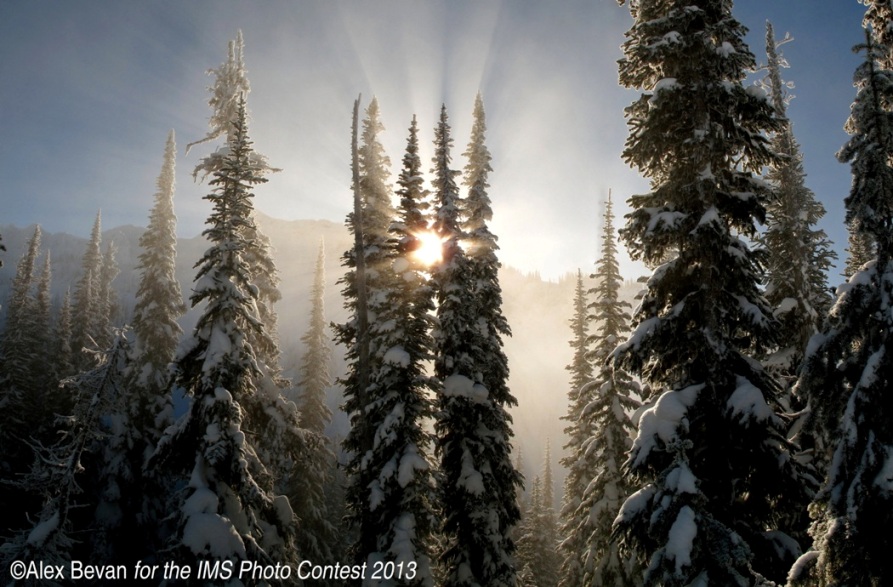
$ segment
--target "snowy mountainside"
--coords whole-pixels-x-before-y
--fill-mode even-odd
[[[520,404],[512,410],[515,445],[522,444],[524,473],[529,480],[540,473],[546,440],[551,440],[557,495],[563,478],[558,462],[562,455],[564,421],[559,418],[566,413],[569,375],[564,367],[571,361],[572,354],[569,345],[575,275],[569,274],[554,283],[509,267],[501,269],[500,277],[504,299],[503,310],[514,335],[504,341],[510,369],[509,386]],[[278,220],[258,212],[259,227],[272,241],[274,258],[280,273],[282,299],[276,306],[284,370],[293,378],[303,351],[300,339],[307,327],[310,309],[310,292],[320,239],[324,239],[326,255],[326,278],[325,307],[327,322],[340,322],[346,320],[338,281],[343,274],[341,255],[353,242],[343,224],[320,220]],[[122,315],[119,319],[130,320],[140,278],[135,269],[139,261],[140,248],[138,242],[144,228],[127,225],[102,231],[102,249],[111,241],[117,247],[116,261],[121,271],[113,283],[120,296]],[[52,260],[52,294],[54,306],[59,307],[67,288],[73,291],[81,270],[81,260],[88,239],[61,233],[43,233],[41,251],[51,250]],[[5,305],[16,266],[34,229],[7,225],[0,228],[6,252],[0,252],[4,263],[0,271],[0,304]],[[193,267],[208,247],[205,238],[198,237],[177,239],[177,278],[188,301],[196,271]],[[341,376],[345,371],[342,346],[334,346],[332,375]],[[339,413],[330,433],[343,437],[347,429],[347,418]],[[192,328],[198,315],[197,309],[192,309],[180,320],[185,332]],[[628,282],[620,294],[630,301],[640,287]],[[339,388],[332,388],[328,404],[334,409],[341,403]]]

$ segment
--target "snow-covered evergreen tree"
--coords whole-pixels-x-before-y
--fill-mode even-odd
[[[4,331],[0,337],[0,406],[3,416],[0,426],[0,441],[4,449],[0,452],[0,472],[5,479],[12,479],[28,470],[33,457],[32,443],[51,437],[55,423],[47,399],[42,375],[47,369],[33,370],[40,360],[46,365],[46,353],[42,345],[48,334],[42,327],[38,311],[38,301],[35,295],[35,272],[40,249],[41,229],[37,225],[17,266],[6,305],[7,313]],[[0,487],[0,497],[7,503],[24,503],[22,508],[5,508],[0,515],[0,521],[5,528],[18,528],[23,521],[23,510],[30,509],[32,497],[4,482]]]
[[[624,502],[615,524],[646,564],[645,585],[755,585],[768,578],[781,581],[797,550],[780,525],[783,505],[809,489],[801,467],[792,457],[777,397],[779,386],[754,358],[775,342],[773,315],[760,290],[764,255],[747,241],[756,235],[755,222],[764,220],[768,188],[756,175],[764,166],[778,162],[763,133],[781,131],[781,123],[762,89],[742,86],[745,75],[755,67],[755,59],[743,41],[745,29],[732,15],[730,0],[682,1],[641,0],[629,3],[634,22],[628,33],[619,67],[621,85],[644,91],[625,111],[631,132],[622,157],[651,181],[651,192],[629,198],[632,209],[622,235],[633,258],[649,263],[660,262],[647,283],[630,338],[615,351],[619,364],[654,386],[657,398],[643,416],[626,466],[642,487]]]
[[[170,509],[175,527],[168,545],[172,561],[195,565],[197,560],[249,560],[264,564],[297,564],[295,542],[296,520],[286,497],[274,495],[271,474],[256,452],[254,439],[243,426],[247,404],[258,401],[267,392],[255,385],[262,370],[248,341],[248,331],[262,337],[264,331],[256,310],[257,287],[250,281],[250,270],[243,255],[249,244],[245,241],[245,228],[252,223],[253,187],[266,181],[251,155],[251,143],[248,137],[245,107],[242,99],[223,165],[214,174],[214,191],[206,197],[214,207],[203,233],[212,244],[201,259],[191,299],[193,306],[206,303],[193,333],[181,345],[176,358],[177,383],[193,398],[187,414],[166,432],[150,462],[187,481],[172,497]],[[260,425],[289,426],[280,413],[272,409]]]
[[[126,374],[128,383],[113,398],[105,418],[108,425],[107,437],[103,443],[98,485],[100,496],[96,512],[97,529],[94,540],[100,561],[133,562],[147,556],[151,540],[135,541],[129,538],[135,535],[149,536],[150,521],[160,514],[162,503],[150,496],[157,494],[156,480],[148,478],[143,472],[145,462],[171,420],[170,393],[170,368],[182,330],[177,321],[186,310],[175,273],[176,257],[176,219],[173,208],[176,149],[173,130],[168,136],[147,229],[139,239],[141,250],[138,267],[140,278],[132,323],[133,341]],[[111,274],[105,268],[106,282]]]
[[[298,387],[300,394],[299,404],[302,426],[309,431],[323,435],[332,418],[332,413],[326,403],[326,389],[332,385],[331,366],[331,349],[329,345],[329,337],[326,333],[327,326],[324,303],[325,285],[325,247],[321,240],[319,247],[311,295],[312,306],[308,328],[301,338],[305,351],[301,361]]]
[[[429,332],[433,299],[426,268],[414,253],[420,247],[418,233],[426,229],[428,223],[423,213],[426,193],[423,187],[417,125],[413,117],[398,184],[399,208],[389,227],[389,238],[383,265],[379,268],[381,287],[372,290],[374,319],[370,321],[370,382],[364,418],[374,427],[373,448],[364,456],[370,476],[368,508],[377,528],[376,547],[368,559],[393,561],[404,568],[411,564],[415,567],[412,579],[397,582],[415,585],[434,585],[432,565],[435,495],[430,458],[431,434],[425,427],[432,415],[433,380],[425,373],[425,363],[432,358],[432,340]]]
[[[334,560],[339,528],[334,525],[328,507],[326,492],[331,488],[335,456],[329,439],[325,438],[325,428],[331,422],[332,414],[326,403],[326,390],[333,383],[330,375],[331,351],[326,333],[327,324],[324,313],[324,296],[325,282],[324,265],[325,257],[324,246],[321,241],[310,298],[312,305],[309,325],[301,340],[305,346],[305,352],[301,360],[298,388],[300,394],[299,407],[301,427],[319,436],[321,442],[309,447],[307,457],[298,463],[292,474],[285,481],[292,506],[301,522],[298,538],[299,551],[307,560]]]
[[[100,286],[100,276],[103,264],[101,249],[101,212],[98,211],[82,261],[80,277],[75,287],[72,308],[72,345],[74,366],[77,371],[85,370],[90,364],[91,355],[83,352],[84,349],[97,349],[96,340],[99,335],[99,326],[103,321],[99,296]]]
[[[34,358],[41,355],[41,342],[46,333],[39,332],[38,303],[34,292],[38,256],[40,251],[41,233],[40,227],[36,226],[25,251],[17,266],[6,305],[7,313],[5,325],[0,343],[0,383],[3,395],[0,399],[4,404],[10,401],[10,397],[16,397],[15,403],[27,402],[28,397],[35,399],[38,392],[32,366]],[[35,422],[28,421],[25,430],[30,432]]]
[[[583,573],[579,553],[583,551],[588,533],[575,533],[577,525],[574,515],[578,509],[591,476],[580,457],[583,444],[595,434],[591,420],[581,418],[591,399],[587,391],[591,391],[592,387],[583,387],[593,379],[593,368],[589,358],[590,354],[588,346],[590,317],[588,311],[587,291],[584,285],[582,272],[578,269],[573,303],[574,313],[570,321],[573,336],[569,342],[573,351],[573,361],[565,367],[571,376],[568,398],[568,413],[561,418],[569,423],[564,430],[568,440],[564,447],[568,455],[559,461],[567,470],[561,509],[561,537],[560,552],[562,556],[561,583],[563,587],[582,587]]]
[[[171,381],[170,364],[174,357],[182,331],[178,323],[179,318],[186,310],[179,284],[176,278],[176,217],[174,209],[176,148],[174,131],[171,130],[166,141],[161,170],[156,182],[156,191],[147,229],[140,237],[139,244],[142,250],[137,268],[141,274],[132,321],[134,339],[130,370],[131,375],[130,390],[132,396],[130,421],[140,439],[133,439],[135,453],[142,453],[157,442],[167,424],[164,412]]]
[[[558,580],[558,569],[554,538],[554,531],[550,537],[548,530],[549,520],[549,508],[545,501],[543,486],[540,477],[536,475],[532,486],[530,500],[522,516],[518,529],[520,535],[517,546],[518,567],[523,570],[518,575],[518,584],[522,587],[554,587]]]
[[[852,136],[837,157],[852,166],[852,189],[845,201],[848,224],[866,233],[876,245],[875,257],[838,289],[838,296],[824,332],[814,337],[797,387],[809,400],[814,427],[832,454],[827,478],[812,507],[814,550],[804,555],[791,572],[791,584],[829,586],[884,585],[893,583],[893,567],[888,563],[892,545],[888,530],[893,510],[893,439],[889,423],[893,413],[889,392],[893,370],[893,356],[889,353],[893,320],[890,301],[893,294],[893,169],[890,162],[893,155],[893,71],[881,65],[887,63],[888,47],[880,45],[866,33],[867,43],[858,48],[867,53],[855,76],[857,93],[846,128]]]
[[[71,298],[70,289],[68,289],[64,296],[53,331],[54,342],[53,351],[55,359],[55,371],[57,378],[61,380],[74,374],[74,359],[72,345],[72,335]]]
[[[781,68],[788,65],[778,49],[787,40],[776,41],[771,23],[767,22],[766,49],[768,60],[767,84],[771,101],[784,126],[772,136],[771,148],[783,157],[769,167],[768,177],[774,188],[766,202],[767,228],[761,239],[768,252],[766,267],[767,281],[765,296],[778,323],[778,346],[766,360],[767,365],[787,387],[796,376],[810,337],[818,331],[832,304],[825,274],[836,256],[826,235],[816,224],[825,214],[825,209],[806,185],[800,148],[793,134],[792,124],[786,118],[788,94],[781,76]]]
[[[855,228],[848,223],[848,246],[846,250],[848,253],[843,275],[847,280],[862,269],[863,266],[874,258],[874,244],[868,234]]]
[[[551,504],[555,494],[546,487],[551,483],[551,457],[548,442],[542,471],[543,476],[536,475],[531,489],[530,498],[525,507],[516,531],[519,536],[517,544],[517,566],[522,570],[518,578],[519,585],[529,585],[535,587],[556,587],[559,581],[561,560],[559,552],[556,548],[558,544],[556,522],[554,508]]]
[[[256,316],[264,328],[246,330],[247,344],[252,347],[258,367],[254,383],[259,392],[246,397],[242,406],[245,411],[246,429],[252,432],[255,450],[274,476],[284,482],[294,464],[303,441],[303,433],[299,427],[299,416],[296,405],[284,398],[283,391],[291,384],[282,375],[277,320],[273,305],[281,299],[278,271],[273,260],[271,240],[258,228],[253,207],[249,211],[251,218],[239,227],[245,247],[241,254],[248,271],[247,279],[256,290],[253,303],[256,307]],[[208,103],[212,111],[209,121],[210,132],[201,140],[187,145],[187,152],[192,146],[226,136],[225,144],[200,161],[193,171],[193,177],[206,177],[221,170],[227,163],[235,131],[235,116],[239,108],[245,108],[244,103],[250,90],[244,63],[244,42],[240,30],[236,39],[230,42],[227,60],[220,67],[208,71],[214,78],[214,85],[208,89],[212,95]],[[248,164],[259,178],[279,170],[271,167],[264,156],[251,147],[246,153]],[[279,489],[284,491],[284,485],[280,483]]]
[[[72,559],[84,560],[97,555],[88,544],[82,544],[84,536],[92,538],[91,524],[80,512],[95,506],[92,495],[83,488],[91,481],[92,472],[84,468],[91,463],[91,451],[95,451],[104,437],[101,420],[113,397],[123,392],[128,351],[126,336],[118,334],[111,348],[98,354],[97,366],[66,382],[66,389],[77,401],[71,417],[67,419],[66,434],[52,445],[36,444],[37,457],[31,469],[26,475],[16,481],[16,485],[26,493],[39,498],[42,503],[37,521],[16,534],[0,548],[0,578],[6,583],[9,578],[10,563],[15,560],[38,561],[45,565],[60,565],[67,568]],[[22,581],[15,581],[15,585],[68,585],[64,578],[60,581],[27,578]]]
[[[596,265],[596,285],[588,293],[589,321],[597,324],[586,345],[591,351],[587,358],[596,368],[597,374],[579,390],[579,399],[588,400],[576,415],[577,420],[570,428],[575,435],[588,434],[568,457],[574,482],[579,492],[576,509],[565,508],[565,543],[561,545],[565,555],[562,572],[562,585],[600,585],[619,587],[640,584],[641,570],[628,548],[622,549],[617,537],[612,535],[612,525],[623,502],[632,492],[630,480],[622,473],[621,467],[631,446],[630,438],[634,428],[629,415],[640,406],[637,397],[641,391],[627,372],[612,363],[612,353],[628,329],[630,318],[628,312],[629,304],[619,299],[622,278],[619,271],[612,201],[609,196],[605,206],[601,253]]]
[[[102,256],[102,262],[99,274],[99,286],[97,299],[98,305],[95,341],[97,348],[104,349],[109,347],[114,336],[113,329],[116,325],[120,305],[117,292],[111,284],[120,272],[116,261],[117,247],[112,241],[106,245],[105,251]]]
[[[435,373],[442,383],[435,428],[442,473],[440,483],[441,503],[444,513],[443,585],[473,585],[504,586],[515,585],[514,546],[510,533],[520,516],[515,496],[522,480],[511,462],[511,419],[506,409],[517,403],[505,384],[509,374],[500,336],[509,335],[508,325],[501,313],[501,294],[498,283],[495,239],[486,227],[490,211],[486,190],[490,156],[483,142],[484,128],[483,110],[477,107],[465,180],[469,188],[468,202],[463,205],[455,178],[460,172],[450,169],[452,140],[445,106],[435,131],[433,184],[436,207],[435,229],[443,241],[443,261],[435,270],[438,327],[435,333]],[[468,237],[471,241],[467,255],[460,243]]]
[[[412,562],[414,577],[405,584],[433,585],[430,548],[433,520],[433,484],[428,454],[431,437],[422,424],[431,414],[430,383],[422,364],[431,357],[428,311],[433,308],[430,289],[422,273],[423,267],[412,254],[419,242],[413,231],[426,228],[421,209],[423,194],[416,127],[414,122],[399,183],[401,202],[399,218],[391,203],[391,191],[387,182],[389,161],[378,138],[383,129],[377,100],[373,99],[366,111],[356,162],[356,179],[361,201],[360,225],[363,259],[363,281],[368,313],[367,337],[368,353],[365,390],[360,387],[359,271],[350,271],[345,280],[346,306],[355,312],[355,319],[339,328],[339,339],[349,345],[349,355],[353,360],[346,382],[346,408],[351,415],[351,430],[343,444],[350,454],[348,465],[348,515],[358,534],[352,549],[356,562],[392,561],[405,567]],[[345,265],[357,267],[355,250],[345,254]],[[355,215],[348,222],[355,225]]]

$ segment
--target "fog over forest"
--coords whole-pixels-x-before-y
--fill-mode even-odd
[[[511,370],[510,385],[520,404],[512,410],[517,444],[522,447],[525,475],[531,479],[540,472],[546,439],[552,442],[557,500],[564,475],[557,462],[563,451],[565,422],[559,420],[567,411],[568,366],[572,357],[570,325],[575,275],[569,274],[555,282],[505,266],[500,275],[505,295],[504,309],[513,333],[505,342]],[[310,291],[318,247],[322,239],[326,250],[326,317],[331,322],[343,322],[346,318],[339,280],[345,273],[340,258],[350,246],[351,238],[345,226],[327,221],[284,221],[260,213],[259,224],[272,240],[275,259],[282,278],[281,288],[283,299],[277,305],[284,370],[294,376],[303,348],[299,339],[306,330],[310,312]],[[113,282],[122,305],[122,323],[127,323],[135,301],[139,275],[134,270],[138,262],[140,227],[125,226],[106,229],[102,234],[103,243],[114,243],[121,272]],[[61,233],[42,235],[43,249],[52,251],[54,278],[52,284],[53,304],[58,307],[66,290],[75,284],[87,239]],[[191,292],[195,271],[193,267],[207,247],[207,241],[198,236],[190,239],[178,238],[177,276],[183,292]],[[18,259],[24,252],[34,227],[0,226],[7,259]],[[346,416],[339,410],[342,397],[338,385],[329,390],[329,407],[338,414],[329,433],[343,437],[347,430]],[[14,263],[5,263],[0,269],[0,301],[7,298],[16,267]],[[344,375],[343,346],[333,344],[336,378]],[[194,326],[199,309],[193,308],[179,320],[184,330],[188,331]],[[630,282],[623,289],[622,296],[632,303],[642,285]],[[589,285],[594,266],[581,268]],[[5,313],[0,307],[0,320]]]

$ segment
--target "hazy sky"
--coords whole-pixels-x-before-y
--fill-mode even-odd
[[[495,213],[492,228],[500,238],[503,262],[551,278],[580,267],[591,271],[597,251],[600,204],[611,187],[621,216],[628,196],[646,189],[647,184],[619,159],[627,133],[622,109],[637,96],[617,86],[616,60],[631,20],[628,9],[608,0],[518,1],[392,1],[268,0],[264,2],[154,0],[150,2],[3,0],[0,13],[0,225],[40,223],[45,229],[87,236],[97,209],[102,209],[104,227],[146,223],[168,131],[175,128],[179,148],[176,202],[180,236],[197,236],[208,213],[207,184],[194,184],[189,172],[213,147],[205,144],[184,155],[185,144],[204,136],[209,114],[206,70],[225,61],[227,42],[243,29],[249,82],[250,134],[257,149],[283,170],[257,191],[256,207],[277,218],[343,220],[351,206],[349,158],[350,116],[354,98],[378,96],[386,129],[383,139],[397,176],[412,113],[418,114],[426,161],[430,161],[433,129],[442,102],[450,112],[454,141],[454,168],[462,168],[475,92],[482,91],[488,118],[488,144],[494,158],[490,192]],[[846,241],[842,202],[850,186],[849,167],[836,162],[834,154],[847,138],[842,129],[853,97],[852,74],[858,60],[850,48],[862,40],[861,19],[865,7],[855,0],[745,0],[737,3],[734,14],[751,29],[748,40],[759,61],[764,62],[765,21],[770,18],[779,37],[788,31],[796,40],[782,48],[791,66],[783,75],[797,86],[788,112],[804,152],[808,183],[829,210],[823,225],[842,251]],[[631,279],[640,271],[627,265],[623,273]]]

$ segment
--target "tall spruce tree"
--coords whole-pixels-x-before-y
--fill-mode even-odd
[[[435,132],[433,184],[436,207],[435,229],[443,241],[443,260],[435,272],[438,327],[435,333],[435,373],[442,383],[435,427],[442,474],[440,489],[444,518],[443,585],[514,585],[517,576],[513,560],[514,543],[509,533],[521,516],[515,498],[522,479],[511,463],[511,419],[506,409],[517,403],[505,384],[509,373],[500,338],[510,332],[502,314],[495,240],[485,224],[490,212],[486,191],[489,154],[483,142],[485,128],[482,108],[477,108],[465,179],[469,189],[468,202],[461,202],[455,178],[460,172],[450,169],[452,140],[445,105]],[[471,241],[467,255],[460,243],[467,238]]]
[[[116,259],[117,247],[112,241],[106,245],[105,251],[102,256],[102,262],[99,274],[99,286],[97,300],[98,306],[95,341],[97,348],[104,349],[109,347],[114,337],[113,329],[118,321],[118,313],[120,309],[119,296],[113,285],[114,280],[120,272]]]
[[[53,331],[54,344],[53,349],[56,377],[61,380],[74,374],[74,358],[72,344],[71,289],[67,289],[64,296]]]
[[[592,387],[585,385],[593,380],[593,371],[588,345],[590,316],[588,312],[587,290],[584,285],[582,272],[578,269],[573,302],[574,313],[570,323],[573,337],[569,342],[573,351],[573,360],[565,368],[571,375],[568,397],[568,413],[561,418],[569,423],[564,430],[568,440],[564,447],[568,454],[559,461],[567,470],[560,514],[561,518],[560,534],[562,539],[559,549],[562,556],[561,583],[563,587],[582,587],[583,572],[579,554],[583,551],[588,532],[577,532],[578,522],[574,517],[581,503],[591,477],[584,460],[580,459],[583,445],[595,434],[591,420],[582,418],[584,411],[592,400],[591,395]]]
[[[97,483],[100,495],[96,511],[96,531],[93,539],[98,560],[134,563],[151,553],[151,540],[135,541],[128,538],[136,535],[151,536],[150,522],[160,514],[163,502],[158,499],[157,481],[144,474],[144,465],[167,426],[171,424],[172,410],[169,402],[171,381],[170,367],[182,331],[177,320],[186,311],[176,274],[176,218],[173,207],[176,151],[174,132],[170,131],[166,142],[161,170],[156,182],[156,191],[147,229],[140,237],[139,244],[142,250],[137,268],[140,278],[132,323],[133,338],[126,375],[126,385],[112,397],[104,418],[108,424],[102,448],[101,465]]]
[[[867,55],[855,74],[857,93],[845,128],[852,136],[837,157],[852,166],[852,188],[845,201],[849,225],[867,234],[876,245],[875,257],[842,286],[824,332],[813,339],[798,385],[809,400],[816,429],[821,432],[832,454],[827,478],[812,507],[814,550],[804,555],[792,571],[791,584],[829,586],[884,585],[893,583],[893,569],[889,563],[891,544],[888,531],[893,507],[893,433],[889,425],[893,410],[889,393],[893,363],[890,348],[893,323],[890,302],[893,291],[893,173],[893,71],[884,67],[890,50],[866,33],[867,43],[857,48]]]
[[[781,158],[770,166],[768,176],[774,187],[766,203],[767,227],[761,239],[768,252],[766,267],[767,281],[765,296],[778,323],[778,346],[764,362],[788,387],[795,378],[810,337],[818,331],[831,305],[831,298],[826,279],[826,273],[836,255],[831,248],[831,244],[823,230],[816,228],[816,224],[825,214],[825,209],[806,185],[800,148],[793,134],[792,125],[786,116],[788,94],[781,76],[781,68],[788,65],[779,51],[779,46],[788,40],[776,41],[771,23],[767,22],[766,47],[768,62],[767,84],[771,101],[784,126],[772,136],[771,147]]]
[[[239,228],[245,247],[241,254],[248,270],[248,279],[257,290],[253,303],[257,308],[256,315],[263,325],[262,330],[248,329],[245,333],[248,344],[252,347],[258,367],[254,383],[258,393],[247,396],[242,406],[245,411],[246,430],[252,435],[255,449],[263,462],[277,479],[282,480],[279,487],[282,492],[304,442],[296,406],[285,398],[282,391],[291,384],[282,375],[277,320],[273,305],[280,300],[279,275],[273,257],[271,241],[258,227],[253,206],[249,211],[251,219]],[[214,85],[209,88],[211,96],[208,102],[212,112],[209,122],[209,133],[202,139],[187,146],[187,152],[192,146],[226,136],[225,144],[200,161],[193,171],[193,177],[205,177],[220,170],[226,165],[235,131],[234,117],[240,108],[245,108],[244,103],[250,90],[244,63],[244,41],[240,30],[236,39],[230,42],[227,60],[219,67],[208,71],[214,78]],[[270,166],[266,158],[251,147],[246,153],[248,164],[259,177],[280,170]]]
[[[622,157],[651,181],[651,192],[629,198],[632,210],[621,233],[634,259],[660,264],[653,273],[636,314],[632,336],[615,351],[620,366],[642,377],[657,390],[652,407],[644,413],[626,467],[643,487],[625,501],[615,523],[647,565],[645,585],[679,586],[692,584],[755,585],[767,578],[782,581],[795,553],[779,524],[784,503],[809,487],[799,464],[792,457],[777,399],[779,386],[754,358],[775,342],[772,313],[760,291],[764,255],[746,241],[756,236],[755,222],[764,220],[767,188],[756,175],[763,166],[778,162],[763,134],[780,130],[781,124],[762,90],[742,86],[745,75],[755,67],[755,59],[743,41],[745,29],[732,15],[730,0],[673,2],[642,0],[629,3],[633,19],[619,64],[620,84],[644,93],[625,110],[631,132]]]
[[[580,545],[578,550],[567,555],[571,560],[565,559],[562,585],[602,585],[614,587],[640,585],[641,568],[629,548],[623,548],[617,536],[612,536],[612,525],[621,505],[632,493],[631,481],[620,469],[631,446],[630,438],[634,428],[629,415],[640,406],[637,396],[641,393],[637,384],[621,367],[613,365],[612,352],[629,328],[628,303],[619,299],[622,278],[619,272],[612,200],[608,198],[605,207],[601,252],[593,278],[598,280],[589,293],[590,320],[597,325],[586,344],[592,350],[588,358],[597,369],[597,374],[581,389],[580,396],[590,399],[578,414],[578,429],[592,432],[568,458],[573,460],[583,488],[577,508],[569,514],[565,526],[570,534],[569,540]]]
[[[431,414],[430,379],[425,375],[423,365],[431,356],[427,313],[433,306],[420,261],[412,255],[419,242],[413,231],[425,227],[420,207],[423,199],[416,125],[412,127],[400,183],[401,210],[399,220],[390,200],[388,160],[378,138],[382,128],[377,100],[373,99],[368,107],[356,160],[356,180],[360,198],[359,235],[362,243],[363,286],[368,309],[367,340],[361,340],[357,320],[338,329],[342,341],[358,343],[351,355],[357,359],[347,380],[346,406],[352,415],[352,428],[344,443],[351,455],[349,464],[348,514],[359,535],[352,549],[356,562],[393,561],[402,566],[413,565],[412,576],[404,575],[406,584],[432,585],[430,541],[433,524],[433,485],[429,460],[430,435],[422,425]],[[359,313],[359,271],[348,273],[346,293],[348,307]],[[367,365],[360,365],[360,344],[368,347]],[[344,255],[348,266],[357,266],[355,250]],[[358,389],[361,376],[367,380],[366,389]]]
[[[310,446],[306,458],[301,461],[287,480],[289,499],[301,523],[301,530],[298,536],[298,547],[303,557],[309,560],[333,560],[337,555],[338,529],[332,522],[332,515],[328,510],[327,493],[333,484],[332,473],[336,458],[329,439],[325,438],[325,429],[332,419],[332,413],[326,404],[326,392],[332,381],[330,373],[331,363],[331,351],[326,333],[324,306],[325,275],[324,271],[325,251],[321,240],[310,298],[312,302],[310,320],[307,330],[301,339],[306,349],[301,360],[299,386],[300,398],[298,403],[302,427],[318,436],[322,441]]]
[[[35,401],[38,390],[32,367],[33,358],[41,355],[41,339],[47,335],[39,332],[37,300],[34,292],[38,257],[40,252],[41,230],[39,226],[35,226],[34,232],[28,242],[25,252],[17,265],[6,306],[7,312],[4,330],[0,339],[0,384],[5,398],[1,398],[4,402],[6,397],[16,398],[10,402],[20,405],[24,401]],[[35,422],[25,422],[25,430],[30,432]],[[36,400],[36,405],[41,404],[40,400]]]
[[[249,330],[256,338],[265,335],[256,308],[257,289],[250,280],[250,270],[244,256],[246,229],[252,222],[253,187],[266,181],[252,156],[243,98],[229,136],[227,154],[210,184],[216,189],[206,197],[214,206],[204,234],[212,244],[201,259],[191,299],[193,306],[206,303],[193,333],[180,347],[176,358],[177,382],[193,398],[187,414],[166,432],[150,462],[187,481],[172,497],[170,509],[175,527],[168,546],[172,562],[195,565],[200,560],[249,560],[264,564],[297,564],[295,542],[296,520],[286,497],[274,495],[272,475],[255,451],[255,437],[242,430],[246,405],[258,401],[264,392],[256,386],[261,370],[248,337]]]
[[[99,295],[100,287],[100,275],[103,267],[101,248],[101,212],[98,211],[82,261],[81,274],[74,291],[72,314],[72,343],[74,367],[78,371],[85,370],[91,362],[91,355],[84,352],[84,349],[97,349],[96,339],[100,336],[99,328],[103,320]]]
[[[51,437],[50,431],[55,430],[53,413],[47,404],[46,389],[41,386],[41,375],[46,369],[34,371],[35,364],[42,360],[46,365],[46,355],[40,345],[49,333],[42,331],[38,314],[38,301],[35,296],[35,274],[41,239],[41,228],[36,226],[24,253],[18,262],[6,305],[7,311],[5,327],[0,340],[0,408],[4,414],[0,426],[0,441],[4,447],[0,456],[0,471],[6,480],[27,472],[34,456],[32,444]],[[35,498],[22,489],[5,482],[0,487],[0,497],[7,503],[20,503],[23,507],[5,509],[0,515],[0,522],[4,528],[17,528],[25,522],[23,510],[31,509]]]
[[[136,454],[143,453],[159,439],[166,424],[165,407],[171,380],[170,364],[174,357],[182,331],[177,321],[186,310],[176,273],[176,216],[174,210],[176,149],[174,131],[171,130],[166,141],[161,170],[156,182],[156,191],[147,229],[140,237],[139,244],[142,250],[137,268],[140,278],[132,322],[134,337],[130,371],[132,400],[130,407],[130,421],[139,440],[130,441]]]
[[[368,488],[370,513],[377,527],[376,550],[369,554],[369,560],[392,561],[404,568],[411,568],[412,577],[405,575],[401,584],[434,586],[432,569],[435,493],[430,459],[431,433],[425,428],[432,415],[433,380],[425,371],[425,365],[432,357],[432,341],[429,331],[434,304],[425,266],[415,254],[420,245],[418,234],[428,226],[423,211],[425,192],[423,187],[416,118],[412,122],[398,185],[399,209],[389,226],[389,236],[383,265],[379,269],[381,283],[372,293],[376,299],[370,306],[375,317],[370,322],[370,375],[365,417],[374,428],[373,448],[366,456],[371,482]]]
[[[307,330],[301,338],[305,351],[301,361],[298,385],[300,393],[300,412],[303,427],[322,436],[332,417],[332,413],[326,404],[326,389],[332,385],[331,366],[331,350],[326,332],[327,324],[325,317],[324,297],[325,291],[325,247],[322,239],[319,247],[311,295],[311,313]]]
[[[555,545],[549,534],[549,509],[545,501],[543,486],[540,477],[536,476],[532,484],[530,500],[522,515],[518,530],[517,561],[519,567],[518,580],[519,587],[553,587],[557,585],[558,573]]]

